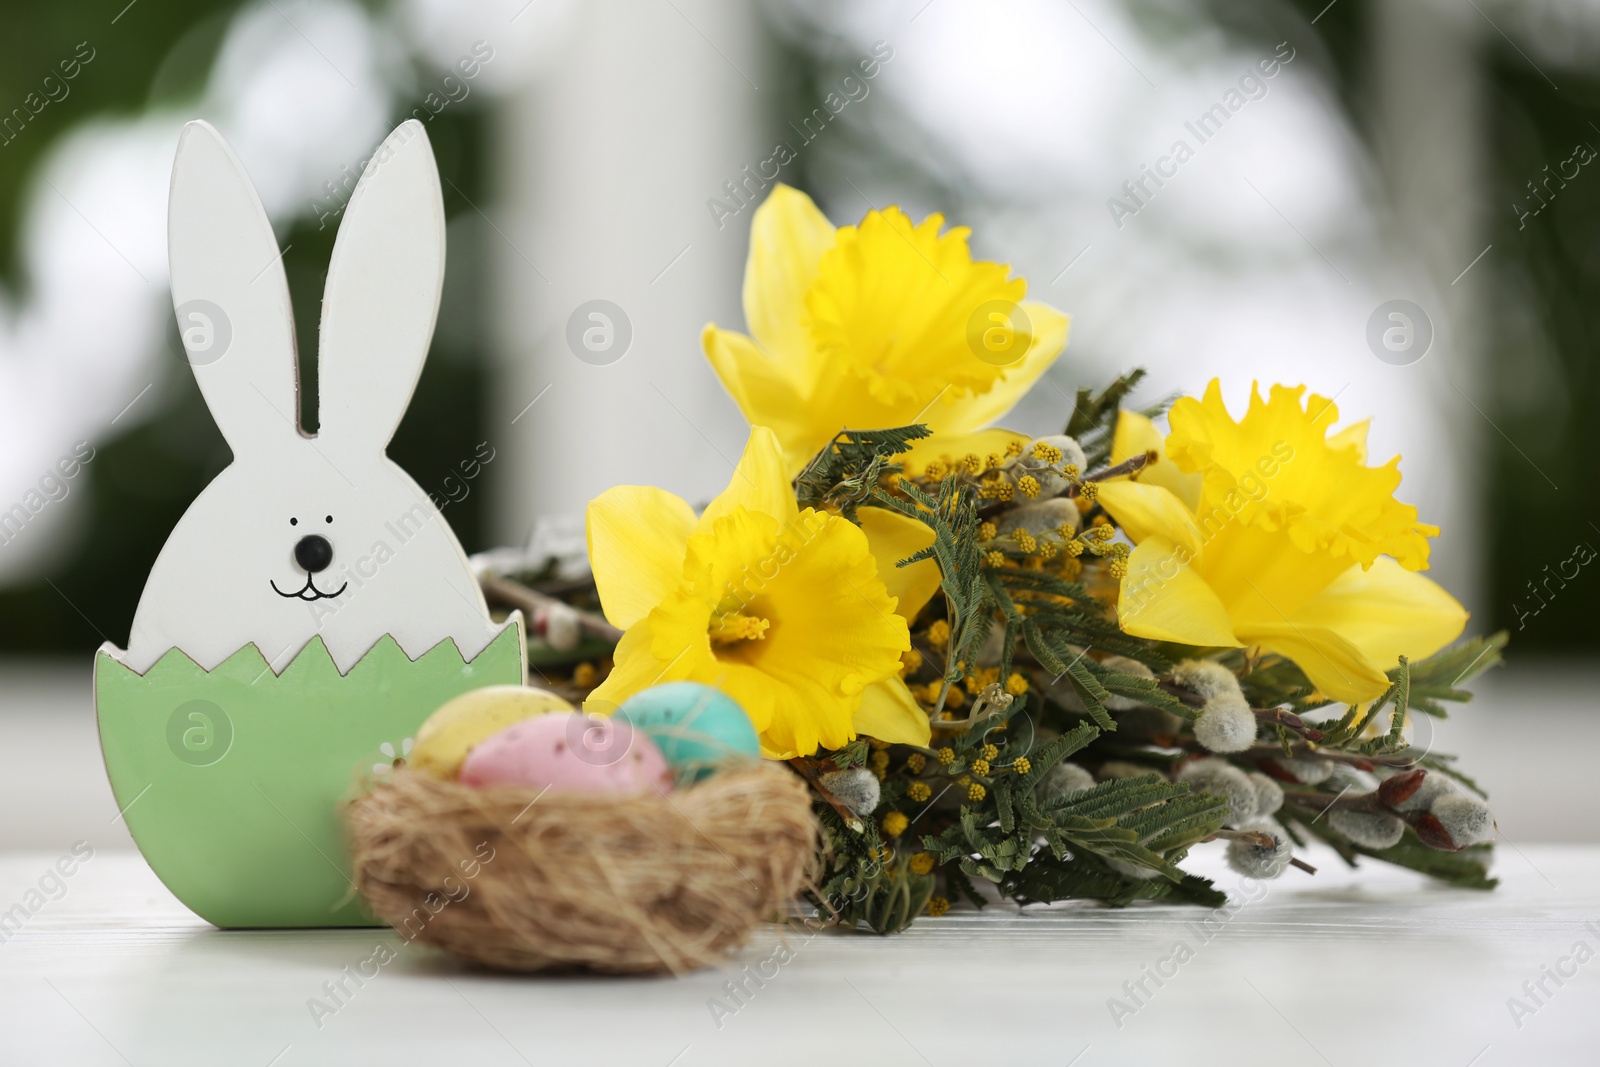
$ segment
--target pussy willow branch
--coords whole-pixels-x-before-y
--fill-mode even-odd
[[[1204,698],[1191,690],[1170,681],[1157,681],[1160,688],[1186,705],[1197,709],[1202,707],[1205,702]]]
[[[556,598],[530,588],[516,581],[491,574],[485,574],[479,581],[486,598],[509,607],[521,609],[531,617],[535,613],[544,613],[556,607],[572,610],[577,615],[582,632],[592,637],[615,644],[622,638],[622,631],[598,615],[575,608]]]
[[[1371,756],[1315,747],[1305,743],[1295,742],[1290,745],[1290,757],[1318,759],[1349,764],[1367,769],[1376,766],[1408,768],[1415,764],[1415,759],[1405,756]],[[1283,745],[1268,743],[1258,743],[1241,755],[1268,757],[1284,757]]]
[[[579,576],[567,578],[555,577],[544,579],[538,582],[536,591],[555,597],[564,597],[577,594],[592,593],[597,589],[592,573],[586,573]]]
[[[1401,811],[1384,804],[1378,790],[1357,794],[1343,792],[1331,797],[1315,790],[1284,790],[1285,803],[1291,803],[1303,810],[1316,810],[1319,818],[1328,811],[1334,809],[1357,812],[1382,814],[1398,818],[1417,831],[1424,841],[1434,847],[1454,850],[1457,846],[1450,844],[1442,845],[1436,844],[1436,835],[1443,834],[1445,841],[1449,841],[1448,833],[1441,827],[1437,817],[1426,811]]]
[[[833,808],[847,826],[859,833],[863,828],[862,819],[847,805],[821,783],[820,778],[822,773],[838,769],[837,763],[830,759],[820,760],[808,757],[797,757],[787,762],[803,777],[817,794]]]
[[[1363,812],[1396,814],[1380,802],[1376,792],[1353,793],[1348,791],[1333,795],[1313,790],[1284,790],[1284,801],[1323,812],[1334,809]]]
[[[1324,736],[1322,731],[1305,723],[1299,716],[1282,708],[1252,709],[1258,721],[1282,726],[1300,735],[1310,742],[1320,742]],[[1189,707],[1199,708],[1204,706],[1204,698],[1184,687],[1169,681],[1161,681],[1157,683],[1163,691],[1173,696]]]
[[[1233,830],[1223,829],[1203,840],[1207,841],[1220,840],[1243,840],[1262,848],[1269,848],[1273,846],[1274,841],[1271,835],[1261,831],[1249,830]],[[1290,864],[1312,875],[1317,874],[1317,868],[1297,857],[1291,857]]]
[[[1304,737],[1307,741],[1318,742],[1323,741],[1324,735],[1322,731],[1306,724],[1298,715],[1280,708],[1254,709],[1254,714],[1258,721],[1281,726]]]
[[[1149,451],[1138,456],[1132,457],[1118,464],[1089,472],[1081,477],[1080,481],[1069,486],[1062,495],[1073,497],[1079,495],[1080,485],[1085,482],[1096,483],[1110,478],[1133,474],[1138,472],[1157,459],[1155,451]]]

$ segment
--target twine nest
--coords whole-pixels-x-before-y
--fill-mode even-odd
[[[612,973],[683,972],[713,963],[744,942],[759,922],[779,916],[813,876],[821,835],[802,779],[778,767],[763,767],[723,772],[665,797],[653,792],[632,796],[545,792],[516,788],[477,789],[402,768],[347,804],[345,814],[356,885],[377,914],[408,939],[427,943],[490,967],[520,971],[579,968]]]

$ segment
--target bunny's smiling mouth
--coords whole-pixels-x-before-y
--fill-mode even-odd
[[[291,592],[285,592],[277,587],[275,581],[269,579],[269,583],[277,594],[285,598],[294,598],[309,601],[314,601],[327,598],[334,598],[342,594],[348,586],[348,582],[340,586],[339,590],[328,592],[315,588],[313,575],[308,574],[305,585],[299,590]]]

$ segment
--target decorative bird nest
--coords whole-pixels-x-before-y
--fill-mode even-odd
[[[546,792],[517,788],[477,789],[402,768],[345,805],[355,883],[375,912],[409,940],[424,942],[493,968],[508,970],[581,969],[617,973],[685,972],[715,962],[746,940],[758,923],[781,913],[813,877],[821,838],[806,784],[797,776],[773,766],[719,773],[667,796]]]

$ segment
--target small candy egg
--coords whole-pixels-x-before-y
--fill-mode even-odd
[[[454,779],[468,753],[485,739],[511,725],[529,718],[555,712],[572,711],[571,705],[557,695],[537,688],[505,685],[480,688],[460,695],[440,707],[420,727],[408,760],[409,767],[442,779]]]
[[[481,741],[465,758],[457,780],[474,787],[505,785],[552,791],[637,793],[652,789],[665,794],[673,789],[673,773],[658,747],[647,735],[623,721],[578,713],[558,713],[522,720]]]
[[[725,765],[758,761],[760,754],[759,738],[747,714],[736,701],[719,690],[703,684],[683,681],[658,685],[642,691],[625,701],[617,711],[616,718],[629,722],[652,738],[682,783],[699,781]]]

